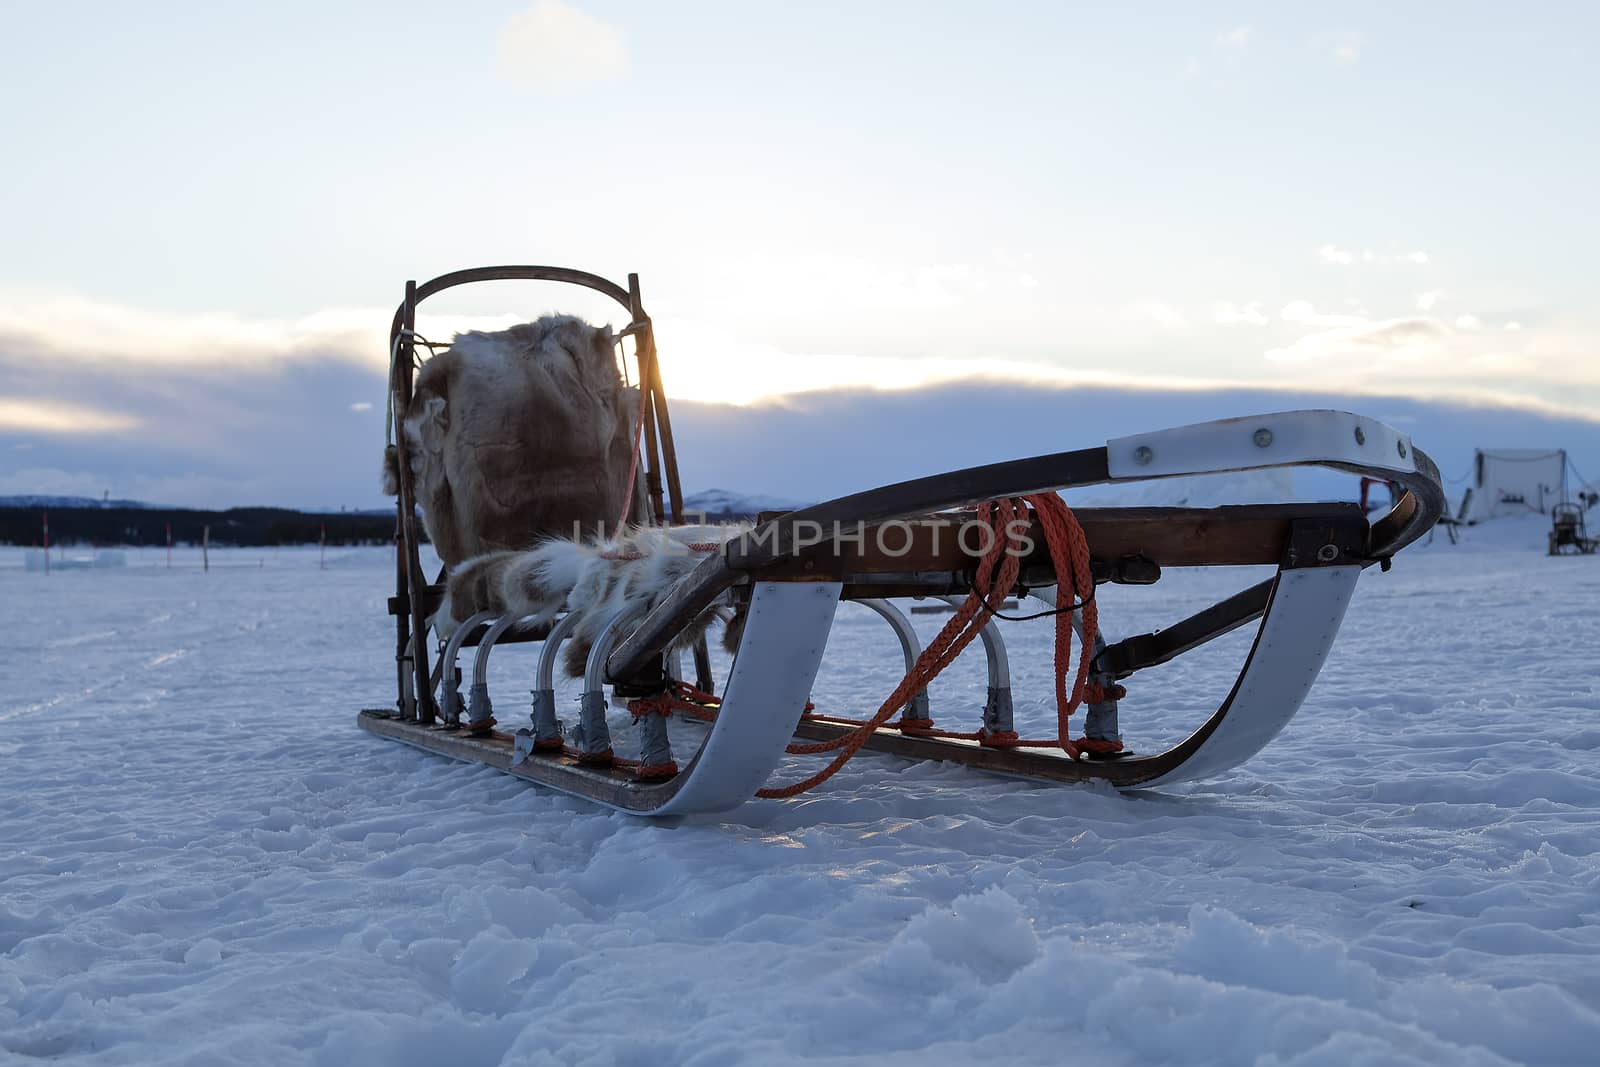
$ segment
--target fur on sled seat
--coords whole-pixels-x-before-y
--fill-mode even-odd
[[[564,607],[580,617],[563,651],[563,669],[574,678],[582,674],[593,643],[616,612],[628,607],[638,610],[635,620],[656,606],[672,587],[706,558],[707,553],[690,546],[720,545],[748,530],[748,526],[635,527],[621,538],[587,542],[569,538],[550,539],[526,551],[491,552],[468,560],[450,571],[445,597],[431,623],[442,641],[459,625],[479,611],[535,617],[539,623],[551,622]],[[688,648],[716,621],[728,622],[723,641],[731,652],[737,645],[739,627],[731,622],[732,609],[726,603],[713,603],[674,641],[674,648]]]
[[[581,536],[618,517],[626,490],[638,391],[623,388],[610,329],[593,327],[575,316],[549,316],[502,331],[458,333],[450,348],[423,364],[402,424],[424,526],[441,560],[453,570],[464,561],[493,552],[528,548],[544,537]],[[385,455],[384,492],[398,494],[397,458],[392,448]]]

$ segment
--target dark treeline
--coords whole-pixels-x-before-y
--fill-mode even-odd
[[[324,526],[328,545],[387,544],[393,541],[395,521],[393,515],[354,513],[309,513],[277,508],[239,508],[222,511],[206,511],[151,508],[129,509],[105,508],[53,508],[48,510],[50,544],[129,545],[165,545],[168,522],[174,544],[200,544],[205,526],[210,526],[210,542],[215,545],[256,546],[318,543]],[[41,508],[0,508],[0,543],[38,547],[42,542]]]

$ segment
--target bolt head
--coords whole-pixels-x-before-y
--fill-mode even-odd
[[[1402,440],[1397,441],[1397,449],[1398,455],[1402,458],[1406,458],[1408,453],[1407,447],[1404,441]]]
[[[1366,442],[1366,436],[1362,427],[1357,426],[1354,431],[1354,436],[1355,440],[1358,445],[1364,445]]]
[[[1264,448],[1269,447],[1273,441],[1273,435],[1270,429],[1264,428],[1260,428],[1255,431],[1252,438],[1253,442],[1257,447]]]
[[[1153,459],[1153,450],[1147,446],[1140,446],[1135,450],[1134,455],[1135,462],[1140,465],[1148,465]]]
[[[1324,545],[1319,548],[1316,554],[1319,561],[1324,562],[1331,562],[1339,556],[1339,548],[1335,545],[1330,543]]]

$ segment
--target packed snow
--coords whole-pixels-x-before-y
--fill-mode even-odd
[[[1545,517],[1493,522],[1403,553],[1390,574],[1364,574],[1345,628],[1304,710],[1258,758],[1214,781],[1123,795],[1101,787],[1053,787],[865,753],[813,795],[665,825],[624,816],[525,782],[375,738],[356,729],[356,709],[393,700],[392,559],[388,550],[299,550],[213,550],[210,573],[191,551],[130,550],[123,570],[25,572],[22,549],[0,549],[0,594],[13,644],[0,709],[0,1062],[392,1065],[754,1063],[1593,1063],[1600,1035],[1600,557],[1544,557]],[[1148,751],[1182,737],[1223,698],[1250,641],[1239,633],[1130,681],[1122,725],[1133,748]],[[822,710],[867,712],[899,676],[892,634],[867,611],[842,607],[815,696]],[[1102,613],[1113,636],[1169,621],[1258,578],[1254,571],[1178,571],[1151,589],[1103,588]],[[1049,622],[1006,624],[1021,722],[1048,734]],[[933,712],[943,724],[975,722],[985,677],[974,653],[934,685]],[[517,645],[496,651],[489,678],[501,721],[517,717],[536,653]],[[815,764],[795,757],[779,771],[786,782]],[[942,619],[915,617],[926,638]]]

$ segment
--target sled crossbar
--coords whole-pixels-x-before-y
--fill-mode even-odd
[[[1358,505],[1346,503],[1229,506],[1210,509],[1178,508],[1077,509],[1074,513],[1084,531],[1097,579],[1149,585],[1163,566],[1281,565],[1300,539],[1325,555],[1323,562],[1366,558],[1369,526]],[[839,523],[838,528],[816,526],[793,533],[794,520],[779,518],[769,525],[770,534],[797,546],[805,545],[807,536],[823,539],[770,563],[756,564],[741,559],[732,569],[757,572],[762,580],[843,580],[848,584],[875,575],[923,573],[935,586],[958,580],[979,562],[985,545],[962,524],[971,514],[952,513],[887,524]],[[1033,547],[1021,562],[1024,585],[1055,584],[1042,527],[1034,520],[1026,534]],[[964,583],[939,588],[938,592],[964,591]]]

